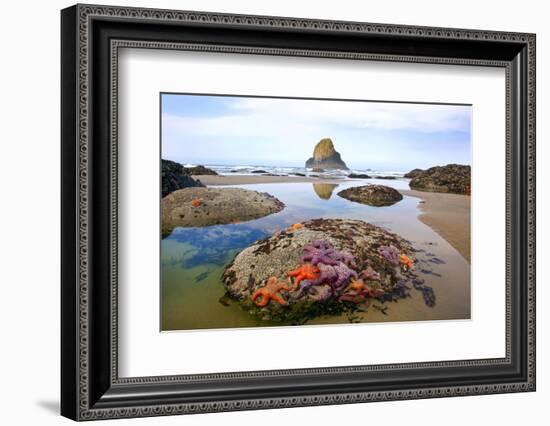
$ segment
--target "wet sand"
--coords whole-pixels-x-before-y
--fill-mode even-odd
[[[429,226],[450,244],[470,263],[470,200],[470,196],[442,193],[425,192],[412,190],[401,190],[400,192],[404,195],[420,198],[422,201],[419,206],[422,212],[419,217],[422,222]]]
[[[338,183],[343,181],[343,178],[340,179],[336,177],[324,177],[290,176],[268,176],[259,174],[257,175],[194,175],[193,178],[199,180],[206,185],[245,185],[271,183],[313,183],[317,182],[330,183]]]

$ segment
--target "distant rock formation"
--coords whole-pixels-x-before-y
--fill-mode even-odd
[[[378,207],[392,205],[403,199],[403,195],[393,188],[381,185],[364,185],[366,186],[352,187],[339,192],[337,196],[356,202]]]
[[[471,181],[471,167],[468,165],[450,164],[445,166],[438,166],[427,169],[412,179],[409,183],[410,188],[416,190],[434,192],[453,193],[470,195]]]
[[[336,169],[349,170],[345,163],[341,158],[339,153],[335,149],[332,140],[329,138],[325,138],[318,142],[314,149],[313,156],[306,161],[305,167],[315,169],[313,170],[324,169]]]
[[[162,197],[164,197],[172,192],[183,188],[192,187],[204,187],[204,185],[198,180],[193,179],[185,173],[181,164],[168,160],[162,159],[161,164],[161,189]]]
[[[218,173],[213,170],[206,167],[202,165],[197,165],[199,166],[189,167],[184,167],[183,170],[184,174],[191,175],[218,175]]]
[[[370,179],[371,177],[370,175],[366,174],[360,174],[352,173],[348,175],[348,178],[357,179]]]
[[[414,178],[421,174],[423,171],[422,169],[416,168],[415,168],[404,175],[405,178]]]

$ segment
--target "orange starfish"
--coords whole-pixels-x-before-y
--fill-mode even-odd
[[[304,227],[305,226],[301,223],[295,223],[289,227],[289,231],[291,231],[292,232]]]
[[[359,293],[365,290],[366,286],[363,281],[364,280],[358,280],[352,279],[352,280],[348,287],[349,290],[352,290],[358,293]]]
[[[256,292],[252,295],[252,299],[258,307],[262,307],[267,305],[271,299],[280,304],[281,305],[287,305],[287,302],[283,299],[281,295],[279,294],[280,290],[289,290],[288,286],[284,282],[279,282],[276,277],[270,277],[267,281],[266,285],[256,290]]]
[[[314,280],[319,278],[320,272],[319,268],[309,263],[306,263],[293,270],[286,274],[291,277],[295,277],[294,284],[294,288],[297,288],[303,279],[310,280]]]
[[[194,207],[198,207],[202,204],[202,200],[200,199],[193,199],[191,202],[192,206]]]
[[[412,269],[414,261],[407,256],[408,255],[402,254],[399,257],[399,261],[402,266],[406,269]]]
[[[360,280],[352,280],[344,292],[343,296],[341,296],[341,300],[346,300],[355,302],[361,298],[365,298],[370,297],[374,298],[379,297],[384,294],[384,291],[380,289],[372,288],[365,284],[363,280],[359,279]]]

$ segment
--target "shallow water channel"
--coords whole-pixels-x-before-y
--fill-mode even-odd
[[[244,223],[211,226],[196,228],[177,228],[161,242],[161,330],[180,330],[288,325],[260,320],[241,309],[238,302],[226,297],[221,277],[224,268],[239,251],[253,243],[293,224],[315,218],[345,218],[362,220],[384,228],[409,240],[418,251],[416,271],[435,292],[436,302],[434,307],[427,307],[420,291],[411,290],[411,297],[394,302],[373,302],[367,311],[354,313],[353,319],[347,314],[316,317],[308,321],[305,325],[362,322],[470,319],[470,265],[458,252],[430,228],[419,220],[418,198],[405,196],[402,201],[387,207],[374,207],[352,202],[337,196],[337,192],[351,186],[381,182],[367,180],[345,181],[338,185],[327,183],[281,183],[238,186],[243,188],[270,193],[285,203],[287,208],[276,214]],[[407,181],[395,180],[382,183],[400,189],[408,189]],[[434,256],[439,262],[433,262]]]

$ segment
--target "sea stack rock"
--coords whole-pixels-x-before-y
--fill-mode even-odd
[[[306,161],[305,167],[315,169],[336,169],[349,170],[345,163],[341,158],[339,153],[335,149],[332,140],[329,138],[325,138],[318,142],[314,149],[313,156]]]

